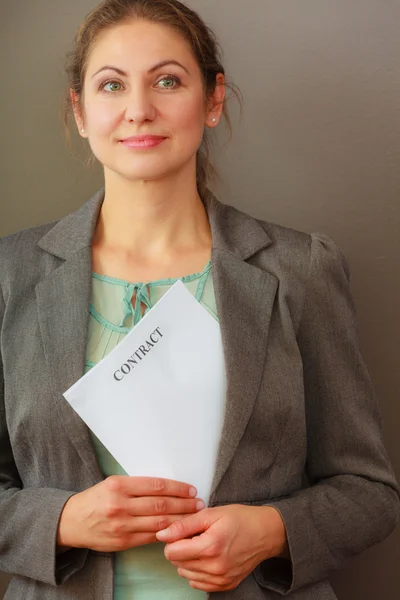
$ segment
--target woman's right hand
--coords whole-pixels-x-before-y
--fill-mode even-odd
[[[94,486],[69,498],[61,514],[58,529],[57,546],[64,547],[87,548],[98,551],[107,552],[120,551],[130,548],[156,542],[156,533],[185,516],[196,512],[204,508],[204,503],[196,497],[197,490],[188,484],[166,479],[142,477],[134,477],[114,475]]]

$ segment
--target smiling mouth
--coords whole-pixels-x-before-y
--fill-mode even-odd
[[[161,143],[167,139],[167,138],[159,136],[138,136],[124,139],[120,141],[123,145],[132,148],[149,148],[157,146]]]

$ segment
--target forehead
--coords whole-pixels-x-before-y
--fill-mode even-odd
[[[180,62],[184,61],[184,65],[192,72],[198,67],[196,60],[187,41],[177,32],[172,28],[163,24],[140,20],[133,20],[118,24],[101,32],[97,37],[92,47],[88,62],[88,72],[92,72],[103,66],[104,61],[124,69],[131,69],[146,70],[158,62],[167,59],[175,59]]]

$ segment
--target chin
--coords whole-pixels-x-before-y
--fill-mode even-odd
[[[110,168],[116,175],[121,177],[130,181],[154,181],[163,179],[168,177],[172,175],[178,171],[175,169],[157,169],[153,168],[131,169],[126,169]]]
[[[164,172],[162,173],[150,173],[120,174],[126,179],[133,182],[136,181],[143,181],[141,182],[150,181],[160,181],[164,179],[171,174],[168,172]]]
[[[120,164],[105,164],[106,167],[117,175],[131,181],[138,181],[142,180],[152,181],[167,178],[182,171],[188,163],[182,163],[182,159],[177,163],[169,162],[166,165],[165,157],[163,160],[149,161],[147,165],[145,161],[139,161],[143,164],[132,164],[128,165]]]

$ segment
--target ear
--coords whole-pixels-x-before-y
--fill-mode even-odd
[[[80,137],[87,137],[86,133],[82,133],[82,130],[84,130],[84,122],[81,110],[80,103],[80,98],[78,94],[72,89],[70,89],[70,93],[71,103],[75,120],[78,130]]]
[[[211,128],[216,127],[219,123],[222,114],[226,91],[225,86],[225,77],[222,73],[218,73],[216,77],[216,86],[213,94],[210,98],[208,104],[208,109],[206,121],[206,125]]]

